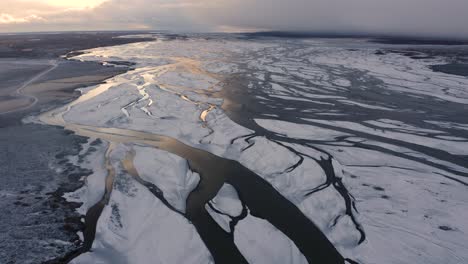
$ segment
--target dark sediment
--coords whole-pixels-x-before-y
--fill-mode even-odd
[[[452,46],[459,45],[468,45],[468,41],[466,40],[449,39],[427,38],[420,38],[398,37],[386,37],[384,38],[379,38],[373,39],[369,42],[379,43],[380,44],[403,45],[442,45],[446,46],[448,45]]]
[[[76,88],[97,84],[112,76],[128,71],[128,67],[105,67],[98,63],[70,61],[57,58],[73,50],[123,44],[149,40],[132,38],[114,38],[126,33],[68,33],[64,34],[40,34],[0,35],[0,105],[12,99],[11,93],[23,83],[48,67],[44,62],[53,58],[59,62],[59,66],[26,87],[25,91],[37,97],[38,103],[31,108],[7,114],[0,114],[0,192],[2,213],[0,217],[0,263],[64,263],[82,247],[81,242],[76,232],[84,230],[83,218],[76,211],[80,204],[64,201],[63,194],[80,188],[84,182],[79,179],[91,175],[91,171],[75,166],[67,160],[67,156],[77,156],[82,149],[81,145],[88,140],[57,127],[34,124],[22,124],[21,120],[26,116],[65,104],[77,97]],[[11,58],[24,62],[14,69],[1,67],[11,64]],[[126,65],[121,63],[113,64]]]
[[[76,32],[53,34],[48,34],[38,33],[10,35],[0,35],[0,58],[55,58],[73,51],[75,56],[81,53],[76,50],[83,50],[97,47],[112,46],[125,44],[152,40],[152,38],[118,38],[121,36],[144,33],[136,31],[134,32]]]
[[[81,186],[80,177],[88,175],[90,171],[81,169],[68,162],[65,156],[70,155],[77,155],[86,139],[77,136],[71,135],[62,129],[48,126],[30,124],[26,125],[9,127],[0,129],[0,198],[0,207],[2,211],[0,218],[0,258],[3,263],[40,263],[74,250],[81,244],[76,232],[84,228],[81,222],[81,217],[75,210],[80,204],[66,202],[62,196],[64,192],[75,190]],[[58,163],[62,163],[63,172],[57,172],[53,167],[59,166]],[[56,159],[55,155],[60,155],[65,158]]]
[[[70,60],[58,59],[56,68],[29,85],[23,88],[22,93],[37,98],[37,103],[29,107],[30,103],[20,104],[11,101],[14,100],[22,100],[25,96],[16,94],[15,91],[28,79],[32,78],[42,71],[46,70],[51,67],[45,63],[38,65],[25,63],[20,65],[20,68],[11,73],[6,70],[2,71],[2,66],[9,65],[9,61],[4,62],[0,59],[0,77],[0,81],[3,85],[0,88],[0,109],[5,112],[12,111],[12,113],[4,114],[0,110],[0,128],[2,127],[21,124],[21,120],[24,116],[60,105],[70,101],[79,96],[79,92],[74,91],[78,88],[96,85],[113,76],[123,73],[130,68],[124,67],[102,66],[101,64],[93,62],[82,62]],[[42,63],[43,60],[36,60]]]

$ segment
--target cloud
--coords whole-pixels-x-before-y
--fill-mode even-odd
[[[0,23],[0,31],[28,30],[88,30],[111,29],[119,30],[136,29],[157,29],[187,31],[215,31],[226,30],[230,31],[243,30],[250,31],[259,29],[266,30],[303,31],[330,33],[354,33],[387,34],[468,38],[468,15],[468,0],[287,0],[139,0],[109,0],[95,7],[81,10],[62,10],[35,2],[21,2],[22,7],[16,8],[17,0],[1,0],[0,9],[4,14],[16,19],[25,19],[24,23]],[[32,15],[43,18],[42,22],[32,19],[27,21],[27,17]],[[5,15],[3,21],[11,20]],[[9,10],[3,8],[8,6]]]
[[[15,17],[9,14],[3,13],[1,13],[0,16],[0,24],[10,24],[27,23],[43,21],[45,21],[45,19],[39,16],[35,15],[31,15],[24,17]]]
[[[279,0],[238,0],[234,1],[223,0],[219,2],[216,8],[205,15],[215,24],[235,26],[246,28],[258,27],[274,30],[289,30],[322,32],[367,33],[443,36],[462,37],[468,37],[468,1],[464,0],[291,0],[287,1]]]

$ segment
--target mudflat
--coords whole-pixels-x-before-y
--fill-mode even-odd
[[[2,263],[63,263],[64,259],[79,248],[80,239],[77,233],[84,228],[80,216],[76,211],[78,204],[66,202],[62,195],[66,192],[75,190],[82,186],[81,178],[92,173],[73,165],[65,158],[69,155],[78,155],[81,150],[81,145],[88,140],[57,127],[38,124],[23,124],[22,118],[66,103],[79,95],[75,89],[101,83],[106,79],[129,70],[131,65],[103,66],[102,63],[67,60],[66,55],[72,51],[97,47],[122,44],[146,40],[137,38],[117,38],[123,33],[65,33],[63,34],[44,34],[0,35],[0,207],[3,212],[0,216],[0,258]],[[100,142],[94,142],[97,148]]]

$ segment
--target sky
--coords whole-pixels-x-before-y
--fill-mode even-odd
[[[162,30],[211,32],[274,31],[304,31],[321,33],[372,34],[383,34],[468,39],[468,0],[189,0],[0,0],[0,32],[60,31],[83,30]]]

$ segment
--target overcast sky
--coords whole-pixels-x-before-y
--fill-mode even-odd
[[[114,30],[155,29],[185,31],[244,31],[267,30],[353,33],[390,34],[401,34],[405,35],[447,37],[468,38],[468,0],[191,0],[22,0],[0,0],[0,32],[31,31],[80,30]]]

